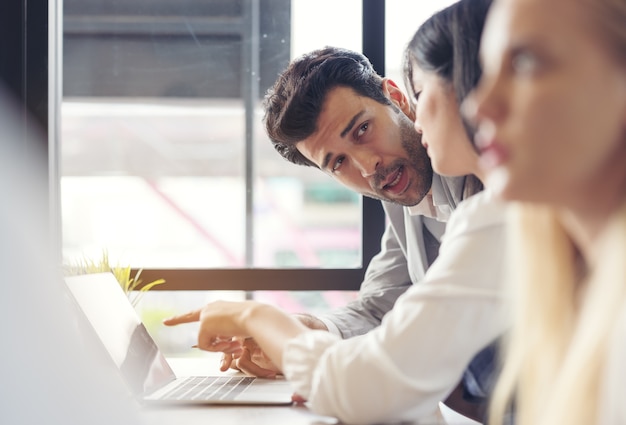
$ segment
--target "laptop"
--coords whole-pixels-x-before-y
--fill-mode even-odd
[[[226,372],[220,375],[179,377],[174,373],[168,362],[147,330],[112,273],[98,273],[65,278],[66,285],[90,326],[98,337],[120,372],[130,391],[138,400],[147,403],[202,404],[239,404],[284,405],[292,404],[293,387],[284,379],[264,379]]]

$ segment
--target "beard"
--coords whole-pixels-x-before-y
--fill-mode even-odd
[[[379,188],[381,184],[389,174],[394,172],[402,167],[404,171],[409,170],[413,170],[416,177],[407,191],[400,199],[392,199],[386,196],[384,189],[377,189],[375,194],[367,194],[372,198],[405,206],[413,206],[421,202],[431,188],[433,175],[433,171],[430,159],[426,150],[421,143],[421,136],[414,128],[412,121],[403,113],[398,110],[400,122],[399,123],[400,129],[401,145],[406,153],[407,159],[398,159],[383,169],[378,170],[374,178],[375,187]]]
[[[402,145],[409,158],[410,166],[415,172],[417,180],[414,184],[414,198],[405,206],[412,206],[418,204],[427,194],[431,190],[433,175],[433,170],[430,158],[425,148],[421,142],[421,134],[416,131],[413,125],[413,122],[403,115],[401,121],[401,129]]]

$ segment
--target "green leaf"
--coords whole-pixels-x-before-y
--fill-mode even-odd
[[[153,288],[155,286],[165,283],[165,280],[163,279],[158,279],[148,284],[147,284],[140,289],[140,291],[144,292],[149,290]]]

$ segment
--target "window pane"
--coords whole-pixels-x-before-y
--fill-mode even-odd
[[[388,0],[385,4],[385,25],[386,29],[385,40],[385,52],[386,76],[394,80],[404,89],[404,80],[402,74],[402,62],[404,50],[416,31],[422,23],[435,13],[440,10],[455,2],[457,0],[433,0],[423,1],[401,0]]]
[[[361,199],[318,171],[289,164],[274,151],[262,128],[260,98],[292,57],[328,44],[361,50],[361,1],[353,0],[343,2],[295,0],[222,0],[200,1],[128,0],[120,3],[95,0],[66,0],[64,4],[63,95],[61,122],[61,189],[64,256],[67,262],[100,257],[105,250],[113,262],[138,268],[189,269],[258,267],[271,268],[317,267],[328,268],[361,268]]]

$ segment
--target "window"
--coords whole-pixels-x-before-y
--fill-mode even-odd
[[[65,0],[63,22],[63,98],[61,112],[61,180],[63,255],[65,262],[100,257],[105,250],[113,261],[143,269],[145,279],[164,277],[170,289],[357,289],[369,259],[377,250],[383,224],[379,203],[364,201],[322,173],[287,163],[274,151],[262,128],[260,99],[292,57],[329,43],[361,51],[361,1],[353,0],[343,2],[295,0],[227,0],[168,2],[163,0],[114,2],[87,0]],[[362,243],[364,226],[374,241]],[[319,32],[321,22],[327,30]]]

